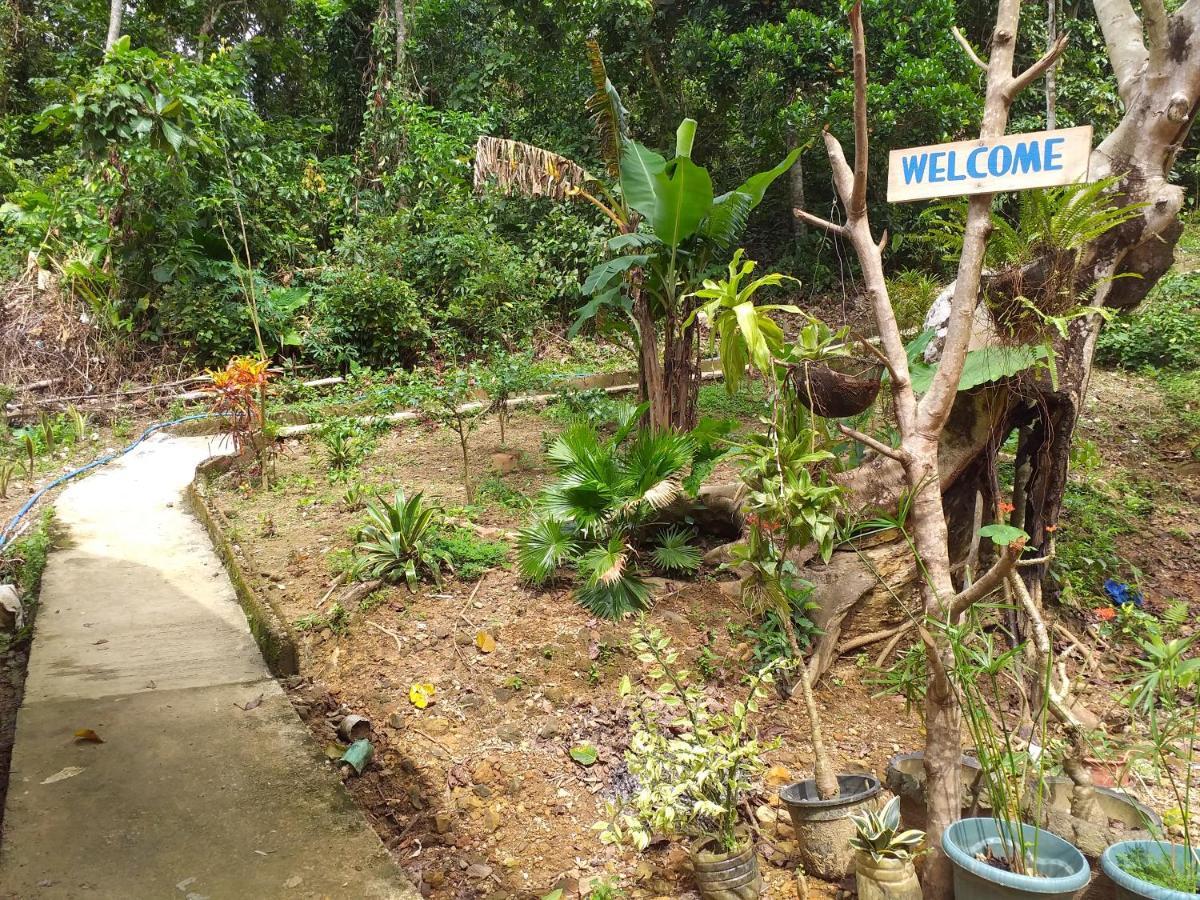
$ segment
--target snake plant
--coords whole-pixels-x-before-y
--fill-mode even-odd
[[[869,809],[865,815],[850,815],[856,827],[856,835],[849,841],[852,847],[869,855],[877,862],[886,859],[904,860],[912,858],[916,849],[924,840],[926,832],[914,829],[900,831],[899,797],[893,797],[881,810]]]

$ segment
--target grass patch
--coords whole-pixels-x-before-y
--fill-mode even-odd
[[[466,528],[455,528],[440,535],[434,540],[435,546],[450,555],[456,577],[466,581],[476,580],[488,570],[504,564],[509,550],[506,544],[482,539],[471,530]]]
[[[730,395],[723,384],[701,386],[698,398],[698,408],[701,417],[732,418],[742,421],[754,421],[768,412],[765,385],[759,380],[744,380],[736,393]]]
[[[30,533],[6,546],[0,560],[0,583],[7,583],[15,585],[25,610],[25,626],[13,634],[0,634],[0,652],[31,637],[33,616],[37,603],[37,597],[49,554],[54,545],[55,530],[52,507],[43,511],[37,524]]]

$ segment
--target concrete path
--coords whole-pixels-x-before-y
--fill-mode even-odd
[[[23,706],[19,712],[0,858],[0,898],[176,898],[183,900],[239,898],[418,898],[325,762],[319,749],[263,663],[227,577],[200,524],[188,513],[181,493],[200,462],[219,451],[210,438],[169,438],[160,434],[120,461],[66,489],[57,504],[57,518],[68,534],[68,548],[52,553],[44,579]],[[104,743],[79,743],[73,737],[79,729],[93,729]]]

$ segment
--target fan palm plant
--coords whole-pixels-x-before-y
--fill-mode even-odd
[[[425,504],[421,491],[407,497],[402,491],[397,491],[392,503],[380,498],[367,506],[367,522],[359,529],[359,539],[354,551],[358,574],[389,581],[404,579],[410,591],[415,590],[422,572],[427,572],[437,585],[441,585],[442,566],[449,568],[452,561],[447,553],[437,548],[434,540],[442,523],[441,510]]]
[[[711,442],[709,433],[656,432],[646,428],[633,432],[630,423],[605,440],[590,423],[578,423],[565,430],[546,452],[559,477],[538,498],[534,520],[519,534],[518,559],[521,573],[534,584],[546,583],[563,565],[575,569],[581,580],[574,596],[589,611],[606,618],[617,618],[648,605],[650,592],[642,573],[648,565],[660,571],[689,572],[698,569],[700,557],[689,530],[665,526],[659,514],[695,485],[688,473],[707,466],[724,453]]]

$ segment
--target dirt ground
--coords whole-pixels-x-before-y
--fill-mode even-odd
[[[690,876],[683,847],[663,844],[643,856],[603,846],[590,828],[624,777],[625,720],[616,691],[621,675],[640,668],[628,651],[630,624],[598,621],[571,600],[568,584],[537,591],[523,584],[509,567],[490,571],[478,583],[452,581],[411,594],[403,587],[389,588],[367,611],[355,610],[341,634],[325,626],[302,632],[302,677],[293,687],[293,699],[323,744],[334,740],[333,722],[346,711],[370,717],[380,766],[347,783],[414,880],[432,897],[540,897],[561,885],[570,897],[600,875],[616,876],[631,896],[688,897]],[[249,557],[260,590],[272,592],[293,621],[315,614],[332,581],[328,555],[350,547],[352,527],[363,517],[339,500],[345,486],[330,483],[318,443],[291,444],[278,460],[277,487],[264,493],[225,482],[215,495]],[[751,618],[719,588],[711,572],[689,582],[661,581],[650,621],[665,630],[692,661],[706,648],[713,667],[708,688],[723,701],[739,698],[750,647],[739,628]],[[842,768],[881,772],[890,755],[920,746],[919,726],[898,698],[872,700],[864,671],[849,659],[841,663],[817,694]],[[400,484],[452,507],[463,504],[455,437],[447,432],[418,427],[387,432],[359,471],[364,481],[384,492]],[[764,826],[761,846],[771,881],[787,897],[790,883],[788,828],[775,829],[777,785],[812,775],[806,721],[798,700],[770,702],[759,717],[762,738],[780,737],[782,747],[768,754],[769,777],[754,805]],[[532,496],[547,478],[539,448],[556,426],[536,413],[521,413],[508,423],[508,447],[501,452],[495,422],[487,421],[475,436],[472,465],[477,482],[516,455],[518,467],[504,476],[504,484]],[[490,504],[475,516],[481,525],[511,530],[526,514]],[[434,704],[418,711],[407,698],[412,683],[434,684]],[[582,743],[596,747],[599,762],[585,769],[567,751]],[[496,651],[485,655],[474,643],[480,630],[496,638]],[[877,728],[882,709],[889,728]]]
[[[615,877],[630,897],[693,897],[686,848],[665,842],[642,854],[603,846],[590,829],[626,776],[622,756],[626,734],[615,688],[622,674],[637,675],[639,666],[627,650],[630,624],[596,621],[571,600],[568,584],[538,591],[523,584],[508,565],[471,584],[451,579],[441,588],[387,588],[336,630],[322,623],[302,633],[302,675],[292,686],[293,700],[323,744],[334,741],[334,724],[347,712],[367,716],[373,724],[377,766],[347,784],[424,894],[436,898],[538,898],[561,886],[566,897],[585,894],[599,876]],[[231,481],[218,485],[217,499],[248,556],[260,590],[272,592],[292,621],[326,613],[339,592],[321,606],[362,514],[343,503],[344,485],[331,483],[319,442],[290,442],[278,462],[276,487],[265,493]],[[882,773],[889,756],[922,745],[920,718],[897,697],[874,698],[864,657],[843,658],[816,691],[838,767]],[[751,619],[716,583],[720,573],[706,572],[691,582],[662,582],[649,620],[669,633],[693,663],[703,654],[713,664],[709,689],[723,701],[737,697],[750,645],[739,629]],[[1162,485],[1175,501],[1155,507],[1147,531],[1122,536],[1121,550],[1143,574],[1148,599],[1185,596],[1199,612],[1200,477],[1182,459]],[[765,759],[770,767],[761,792],[751,799],[771,897],[793,897],[790,831],[774,793],[779,784],[812,775],[806,718],[798,701],[771,700],[758,717],[762,737],[782,741]],[[385,433],[360,469],[359,480],[382,492],[421,490],[458,514],[464,499],[455,435],[420,425]],[[504,449],[494,421],[486,421],[472,440],[472,478],[500,477],[506,487],[532,497],[548,477],[540,451],[557,426],[543,415],[528,411],[512,417]],[[1084,433],[1098,440],[1142,420],[1157,400],[1152,387],[1136,379],[1099,373]],[[1161,472],[1170,444],[1105,440],[1105,466]],[[527,514],[492,502],[474,510],[474,522],[500,530],[518,528]],[[1081,695],[1098,712],[1111,709],[1115,680],[1097,672]],[[420,711],[408,700],[412,683],[433,683],[436,702]],[[567,751],[581,743],[596,747],[599,762],[585,769]],[[480,631],[495,637],[495,652],[482,653],[475,643]],[[834,896],[835,886],[813,883],[812,896]]]

